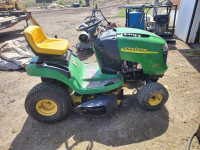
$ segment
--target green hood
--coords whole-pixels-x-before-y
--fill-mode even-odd
[[[164,58],[162,46],[166,44],[166,41],[153,33],[146,31],[138,29],[130,28],[115,28],[117,37],[117,41],[121,59],[125,61],[136,62],[141,64],[142,65],[143,73],[145,74],[158,75],[162,75],[167,70],[167,66],[164,62]]]
[[[116,29],[117,37],[123,36],[121,35],[124,34],[133,34],[131,35],[135,34],[140,35],[149,36],[148,38],[146,37],[145,39],[145,37],[140,40],[142,40],[149,43],[151,42],[152,43],[157,43],[163,45],[167,42],[162,38],[153,33],[143,30],[139,29],[131,28],[114,28]]]

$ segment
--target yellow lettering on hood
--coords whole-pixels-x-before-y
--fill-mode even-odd
[[[137,48],[139,47],[134,48],[124,47],[126,48],[121,48],[121,51],[125,52],[136,53],[142,53],[151,54],[155,54],[159,52],[156,52],[148,51],[148,49],[142,48]]]

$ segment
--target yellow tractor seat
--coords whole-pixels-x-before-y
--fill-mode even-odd
[[[32,48],[33,52],[37,55],[64,55],[66,52],[68,48],[69,44],[68,40],[61,39],[47,38],[47,36],[46,36],[41,28],[42,27],[36,26],[30,26],[25,29],[24,34],[26,39]]]

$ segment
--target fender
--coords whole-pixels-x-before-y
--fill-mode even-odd
[[[31,61],[26,69],[27,70],[27,74],[31,76],[35,76],[47,78],[55,79],[62,82],[68,86],[74,91],[79,94],[90,94],[107,92],[108,91],[113,90],[122,86],[124,79],[122,75],[118,77],[120,77],[120,81],[114,84],[96,88],[86,88],[82,85],[86,82],[90,82],[91,79],[83,79],[82,74],[84,74],[85,70],[86,70],[87,64],[82,63],[78,58],[72,55],[71,59],[68,66],[62,65],[57,63],[57,64],[51,63],[53,62],[48,62],[38,63],[38,56],[33,57]],[[113,78],[115,76],[111,75],[106,75],[100,74],[101,78],[105,77],[105,79]],[[96,77],[94,78],[98,78],[100,77]]]

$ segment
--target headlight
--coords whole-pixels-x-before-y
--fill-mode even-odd
[[[166,44],[162,46],[163,52],[168,52],[168,44],[166,42]]]
[[[79,40],[84,43],[84,42],[88,42],[90,37],[89,38],[89,34],[86,32],[82,32],[79,37]]]
[[[163,56],[164,62],[166,65],[168,52],[168,47],[167,42],[166,44],[162,46],[163,52]]]

